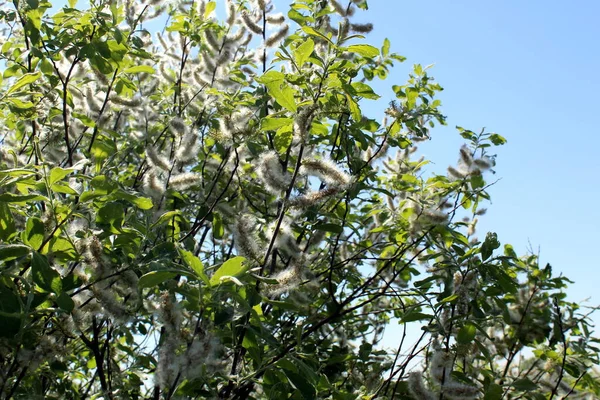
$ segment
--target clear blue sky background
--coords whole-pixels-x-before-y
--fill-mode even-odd
[[[412,64],[436,64],[430,72],[445,89],[439,96],[443,103],[443,111],[448,117],[448,126],[434,129],[432,141],[421,146],[422,153],[437,164],[429,168],[440,172],[457,161],[457,150],[462,142],[454,128],[458,125],[477,131],[483,126],[506,137],[509,143],[498,149],[497,177],[503,178],[490,190],[493,202],[478,226],[478,236],[483,237],[487,231],[496,231],[502,243],[511,243],[522,254],[530,245],[540,252],[542,263],[551,262],[556,273],[561,272],[576,282],[568,292],[571,300],[579,302],[591,297],[590,305],[600,303],[598,258],[600,213],[598,207],[600,172],[598,127],[600,82],[600,25],[597,21],[600,10],[600,2],[591,0],[567,2],[552,0],[507,0],[497,1],[453,0],[412,1],[370,0],[368,12],[359,14],[358,18],[375,23],[375,29],[368,39],[369,43],[380,45],[386,36],[392,41],[392,50],[409,58],[379,89],[379,94],[392,99],[391,84],[403,83]],[[593,319],[600,327],[600,314]]]

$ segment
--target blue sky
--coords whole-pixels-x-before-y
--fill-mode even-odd
[[[568,292],[571,300],[580,302],[591,296],[591,304],[600,303],[596,286],[600,280],[596,250],[598,243],[600,214],[598,205],[600,163],[597,153],[600,146],[597,124],[600,84],[597,73],[600,69],[600,55],[598,50],[600,2],[588,0],[571,2],[506,0],[493,2],[468,0],[398,1],[370,0],[369,11],[357,17],[375,23],[375,29],[367,40],[379,46],[386,36],[391,40],[392,50],[407,57],[407,61],[396,69],[384,85],[377,85],[379,94],[392,99],[391,85],[404,83],[412,63],[436,64],[430,72],[445,89],[439,96],[443,103],[443,111],[448,117],[448,126],[434,129],[432,141],[420,147],[423,155],[437,163],[430,169],[440,172],[457,161],[457,150],[462,142],[454,128],[458,125],[477,131],[483,126],[506,137],[509,143],[498,149],[497,177],[502,179],[490,190],[493,202],[478,226],[478,236],[483,237],[487,231],[496,231],[502,243],[510,243],[522,254],[530,245],[540,252],[542,263],[551,262],[556,273],[561,272],[576,282]],[[600,315],[595,316],[596,325],[600,324]]]

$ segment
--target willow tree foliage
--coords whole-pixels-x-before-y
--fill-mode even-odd
[[[273,399],[518,399],[598,398],[600,385],[592,368],[599,361],[586,307],[565,300],[567,279],[538,264],[536,255],[519,256],[492,233],[475,236],[476,221],[484,215],[495,162],[493,148],[506,142],[501,135],[458,128],[466,144],[455,151],[458,162],[440,175],[423,170],[429,161],[415,158],[416,144],[430,138],[430,128],[445,121],[434,94],[442,89],[419,64],[404,85],[392,82],[396,97],[380,115],[368,115],[363,107],[379,97],[369,84],[386,78],[391,67],[405,58],[390,52],[390,41],[375,46],[368,43],[369,23],[357,23],[355,17],[368,18],[367,1],[296,0],[280,14],[268,0],[170,2],[94,0],[79,7],[74,0],[56,12],[45,0],[13,0],[2,5],[0,116],[0,397],[20,399],[167,399],[174,398]],[[389,325],[394,325],[398,348],[388,352],[379,344]],[[407,340],[407,332],[417,332],[418,341]]]

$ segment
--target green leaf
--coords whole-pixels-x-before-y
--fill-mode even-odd
[[[305,62],[309,59],[314,50],[314,41],[309,38],[305,41],[294,50],[293,53],[296,64],[300,69]]]
[[[302,26],[302,30],[306,33],[312,36],[318,37],[325,40],[329,42],[330,44],[335,45],[329,38],[320,32],[316,31],[314,28],[307,26]]]
[[[90,200],[92,200],[106,195],[106,193],[98,192],[100,191],[85,191],[80,195],[79,199],[80,203],[84,203]]]
[[[96,166],[96,171],[99,172],[103,161],[110,156],[116,154],[117,150],[115,143],[107,138],[102,136],[98,136],[94,142],[91,149],[91,154],[95,160]]]
[[[223,238],[224,234],[224,227],[221,215],[218,213],[213,213],[213,235],[215,239],[219,239]]]
[[[523,391],[530,391],[535,390],[538,388],[536,384],[534,382],[527,378],[523,378],[517,380],[512,383],[512,385],[515,389]]]
[[[281,358],[277,363],[277,368],[282,369],[296,373],[298,372],[298,368],[297,367],[293,362],[286,358]]]
[[[312,400],[316,399],[316,390],[314,386],[302,375],[286,369],[283,371],[288,378],[290,382],[300,393],[304,399],[308,400]]]
[[[63,292],[56,298],[56,302],[59,307],[64,310],[68,312],[71,312],[74,308],[75,304],[71,297],[67,294],[67,293]]]
[[[70,173],[74,171],[71,169],[64,169],[60,167],[54,167],[50,172],[50,185],[60,181]]]
[[[7,241],[16,231],[14,220],[8,204],[4,203],[5,202],[0,202],[0,241]]]
[[[25,230],[22,238],[24,243],[28,244],[31,248],[35,250],[39,250],[44,240],[45,233],[44,226],[43,222],[39,219],[34,217],[30,217],[27,221],[26,225]]]
[[[38,72],[26,74],[19,78],[11,88],[6,92],[5,96],[8,96],[13,93],[17,91],[23,87],[30,84],[34,82],[41,77],[42,73],[38,71]]]
[[[226,276],[232,276],[237,277],[241,275],[248,270],[248,266],[244,265],[245,257],[238,256],[228,260],[221,265],[213,275],[210,279],[210,284],[213,286],[217,286],[221,281],[221,277]]]
[[[81,113],[73,112],[72,115],[73,117],[78,119],[83,125],[90,128],[94,128],[96,125],[94,121],[86,115]]]
[[[12,288],[8,287],[0,280],[0,337],[11,338],[19,332],[21,325],[22,316],[21,302],[19,297]]]
[[[18,113],[19,117],[20,116],[26,117],[31,112],[35,105],[29,101],[23,101],[15,97],[6,100],[9,104],[10,109],[14,113]]]
[[[19,204],[24,204],[35,201],[45,201],[49,200],[44,196],[31,194],[27,195],[18,195],[10,193],[4,193],[0,195],[0,202],[3,202]]]
[[[77,259],[77,253],[71,242],[64,238],[56,237],[50,243],[50,248],[55,258],[62,260],[66,260],[73,261]]]
[[[276,130],[282,127],[287,126],[291,126],[293,123],[293,119],[289,118],[278,118],[268,117],[261,120],[261,130],[266,131]]]
[[[143,275],[138,282],[138,288],[148,288],[156,286],[170,279],[174,278],[177,274],[173,272],[167,271],[153,271]]]
[[[179,253],[182,258],[187,266],[191,268],[195,273],[197,277],[201,279],[204,283],[209,284],[209,280],[205,272],[204,273],[204,268],[203,264],[200,259],[191,252],[179,248]]]
[[[347,51],[354,53],[356,53],[369,58],[375,57],[379,55],[379,50],[375,47],[371,45],[363,44],[359,44],[357,45],[352,45],[347,48]]]
[[[125,200],[139,208],[143,210],[148,210],[153,207],[153,203],[151,199],[146,197],[139,196],[131,193],[126,192],[122,190],[117,191],[112,193],[111,198],[117,200],[115,199],[120,199]]]
[[[30,253],[31,249],[29,246],[22,245],[18,244],[4,244],[0,246],[0,260],[5,262],[14,260],[20,258],[24,257]]]
[[[26,16],[27,14],[27,23],[31,25],[33,29],[34,32],[29,32],[30,35],[34,34],[39,36],[39,32],[37,32],[41,27],[41,18],[43,14],[42,10],[36,8],[38,7],[36,6],[37,7],[27,11]],[[31,4],[29,1],[27,2]]]
[[[177,211],[169,211],[161,215],[158,219],[152,226],[154,228],[160,225],[165,223],[173,218],[182,216],[182,214],[180,210],[175,210]]]
[[[291,144],[293,139],[293,134],[291,129],[286,126],[278,130],[275,135],[274,140],[275,149],[281,154],[285,153]]]
[[[279,71],[275,71],[271,70],[272,71],[268,71],[261,76],[257,78],[256,77],[256,81],[262,84],[268,85],[273,84],[280,84],[284,82],[285,80],[285,75]]]
[[[450,303],[454,301],[459,297],[458,294],[454,294],[442,299],[439,303],[439,304],[448,303]]]
[[[278,89],[273,87],[268,87],[269,92],[277,102],[283,107],[290,111],[295,113],[297,111],[297,107],[294,96],[295,96],[295,92],[289,85],[285,84]]]
[[[519,288],[517,283],[515,279],[511,278],[508,274],[501,269],[495,266],[493,266],[487,270],[494,279],[495,279],[496,283],[500,286],[502,290],[508,293],[516,293]]]
[[[484,400],[501,400],[504,392],[502,386],[499,385],[494,383],[490,383],[490,384],[485,392],[484,396]]]
[[[487,260],[493,253],[494,250],[500,248],[500,243],[497,238],[497,234],[492,232],[488,232],[485,240],[481,248],[481,253],[483,261]]]
[[[73,195],[77,195],[78,193],[71,187],[65,183],[61,182],[60,182],[53,184],[51,187],[52,191],[56,193],[61,193]]]
[[[123,71],[125,73],[133,73],[131,74],[144,73],[153,74],[156,72],[154,68],[150,66],[144,65],[138,65],[140,66],[136,66],[128,68]]]
[[[491,142],[495,145],[497,146],[500,145],[504,145],[507,141],[503,136],[493,133],[490,137]]]
[[[405,323],[422,320],[432,320],[430,319],[434,317],[432,315],[419,312],[409,312],[402,316],[402,317],[400,321],[401,323]]]
[[[105,227],[111,233],[120,233],[124,217],[124,208],[122,204],[117,202],[109,202],[99,209],[96,218],[96,222],[100,225]]]
[[[484,187],[485,183],[485,182],[482,175],[480,174],[475,175],[471,176],[470,181],[471,185],[473,189],[476,189]]]
[[[373,345],[369,343],[365,342],[364,342],[360,345],[358,354],[360,359],[364,361],[368,361],[370,357],[371,353],[373,349]]]
[[[353,120],[357,122],[361,121],[362,117],[361,111],[358,105],[354,100],[349,94],[346,95],[348,102],[348,106],[350,110]]]
[[[419,95],[419,93],[417,89],[411,87],[407,87],[409,88],[406,88],[406,102],[408,107],[410,108],[414,108]]]
[[[119,43],[115,40],[109,40],[105,43],[107,43],[110,54],[110,59],[118,63],[120,63],[128,52],[128,48],[123,44]]]
[[[32,254],[32,260],[31,264],[33,281],[41,288],[46,291],[60,294],[62,290],[62,282],[59,273],[50,266],[46,257],[40,254],[35,250]]]
[[[268,92],[278,104],[292,112],[297,112],[297,107],[294,96],[295,96],[295,91],[286,83],[284,74],[276,71],[268,71],[256,80],[260,83],[264,84],[267,88]]]
[[[459,132],[460,135],[464,138],[470,140],[471,140],[477,135],[472,131],[471,131],[459,126],[456,126],[456,128]]]
[[[325,231],[326,232],[330,232],[338,234],[343,232],[343,227],[337,224],[328,223],[324,223],[322,224],[316,225],[314,228],[317,230]]]
[[[210,1],[210,2],[206,4],[204,15],[204,19],[207,19],[210,15],[215,9],[216,8],[216,4],[214,1]]]
[[[17,168],[13,169],[7,169],[0,171],[0,177],[4,177],[8,176],[15,177],[35,174],[35,171],[22,168]]]
[[[466,323],[459,331],[457,335],[457,342],[461,344],[469,344],[475,337],[477,330],[476,326],[475,325],[470,323]]]
[[[387,57],[389,53],[390,46],[390,42],[389,39],[385,38],[384,41],[382,48],[382,53],[383,57]]]
[[[351,84],[357,95],[368,99],[376,100],[380,98],[380,96],[376,94],[370,86],[362,82],[355,82]]]

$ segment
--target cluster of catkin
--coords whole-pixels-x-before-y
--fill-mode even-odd
[[[179,379],[192,379],[201,375],[202,371],[212,371],[221,370],[224,365],[219,353],[222,347],[217,337],[211,334],[209,329],[198,321],[194,326],[193,321],[187,324],[185,320],[190,321],[190,316],[185,314],[182,308],[171,293],[165,292],[158,299],[154,306],[157,317],[164,330],[161,340],[156,371],[154,376],[156,385],[162,388],[169,388]],[[185,327],[190,325],[191,329]]]
[[[440,394],[443,393],[443,397],[453,400],[473,400],[480,397],[480,389],[475,386],[459,382],[455,380],[450,376],[453,368],[453,357],[451,353],[441,349],[436,349],[430,357],[428,374],[429,378],[429,386],[426,382],[426,380],[421,371],[415,371],[410,374],[408,381],[408,388],[415,399],[430,400],[435,400],[441,398]]]

